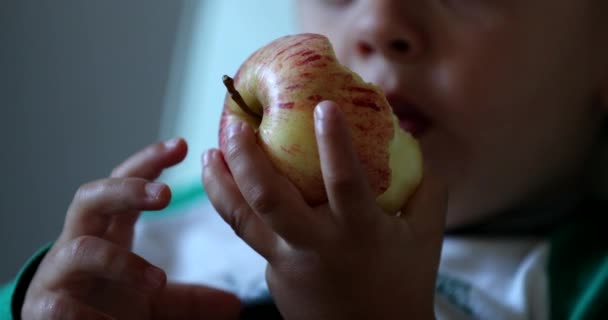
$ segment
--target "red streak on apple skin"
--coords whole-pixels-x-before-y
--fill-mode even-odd
[[[309,78],[313,76],[313,74],[309,72],[305,72],[305,73],[300,74],[300,77],[305,78]]]
[[[288,46],[285,48],[279,51],[275,56],[273,60],[276,59],[289,50],[302,45],[305,41],[306,40],[303,40],[301,41]]]
[[[361,87],[351,86],[352,87],[347,87],[346,90],[350,92],[354,92],[372,94],[376,94],[376,91],[375,91],[371,89]]]
[[[294,107],[295,103],[293,102],[287,102],[285,103],[279,103],[278,106],[280,109],[292,109]]]
[[[312,95],[307,97],[307,99],[315,103],[315,104],[323,100],[323,97],[317,94],[318,95]]]
[[[307,49],[303,49],[303,50],[298,51],[286,57],[285,60],[288,60],[295,57],[305,57],[315,53],[315,51]]]
[[[282,151],[292,156],[296,156],[303,153],[303,152],[301,149],[300,145],[296,144],[293,144],[288,147],[280,146],[282,147],[280,147]]]
[[[277,53],[272,60],[276,59],[283,54],[288,51],[299,46],[308,41],[311,40],[323,38],[322,36],[314,34],[310,34],[305,38],[300,41],[290,45],[284,48]]]
[[[376,111],[380,111],[380,107],[375,103],[372,100],[363,98],[356,98],[352,100],[353,105],[360,107],[363,107],[370,108]]]
[[[345,81],[353,81],[354,79],[353,75],[351,74],[340,72],[333,72],[329,74],[329,77],[333,79],[337,78],[341,78]]]
[[[355,127],[362,132],[368,132],[369,130],[369,126],[365,126],[362,124],[355,124]]]
[[[294,85],[292,85],[285,88],[286,91],[291,91],[302,88],[303,86],[304,85],[296,84]]]
[[[301,66],[321,59],[322,57],[323,56],[316,54],[318,55],[311,56],[304,60],[296,62],[297,67],[298,66]]]

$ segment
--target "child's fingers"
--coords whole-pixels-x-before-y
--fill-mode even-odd
[[[76,300],[76,299],[65,293],[60,293],[58,294],[50,295],[44,299],[38,301],[36,306],[24,308],[25,312],[22,317],[25,319],[71,320],[87,319],[88,320],[112,320],[114,318],[83,303]]]
[[[215,289],[203,286],[182,284],[168,284],[155,301],[152,307],[152,319],[157,320],[204,319],[225,320],[232,319],[238,319],[241,308],[240,300],[235,296],[229,293]]]
[[[49,262],[55,266],[48,280],[48,288],[52,290],[63,287],[75,277],[88,277],[92,279],[105,279],[122,287],[135,289],[145,294],[153,294],[165,286],[166,277],[164,272],[130,251],[103,239],[91,236],[81,236],[63,244],[52,252]]]
[[[319,104],[315,110],[315,128],[323,177],[327,192],[330,205],[334,214],[340,219],[351,219],[371,211],[370,204],[376,204],[366,176],[354,151],[349,129],[345,119],[338,106],[334,102],[326,101]]]
[[[420,185],[402,210],[402,216],[405,220],[413,234],[415,238],[422,239],[421,243],[427,243],[436,245],[440,245],[442,240],[445,224],[448,194],[446,186],[439,178],[435,177],[432,173],[428,171],[424,173],[424,177]]]
[[[140,210],[159,210],[167,206],[171,197],[170,189],[165,185],[160,183],[152,183],[140,178],[129,178],[121,179],[115,178],[96,181],[82,186],[76,194],[68,210],[62,239],[67,240],[83,235],[90,235],[108,238],[106,233],[115,216],[123,215],[132,215],[133,219],[126,219],[134,223]],[[119,239],[107,239],[115,242]]]
[[[175,138],[163,143],[157,143],[149,146],[133,155],[124,162],[118,166],[112,171],[111,176],[116,178],[125,177],[138,177],[150,180],[156,179],[162,172],[166,168],[174,165],[182,161],[185,157],[187,153],[187,143],[181,138]]]
[[[272,229],[261,220],[249,206],[241,194],[239,190],[223,160],[219,150],[211,149],[206,152],[203,156],[203,184],[211,202],[220,215],[233,229],[236,233],[241,238],[262,256],[268,258],[274,249],[277,239],[275,234]]]
[[[223,150],[225,160],[237,186],[250,207],[284,239],[294,244],[309,241],[311,237],[310,230],[317,228],[314,217],[310,214],[309,207],[295,187],[283,176],[278,173],[266,155],[257,144],[255,135],[249,126],[243,122],[238,122],[233,124],[228,128],[229,136]]]
[[[121,178],[134,177],[149,180],[154,180],[161,174],[164,169],[180,162],[185,158],[188,148],[186,142],[181,138],[175,138],[163,143],[157,143],[149,146],[133,155],[112,171],[111,177],[116,178]],[[138,216],[136,213],[131,215],[121,215],[113,217],[107,224],[106,237],[117,243],[120,243],[127,247],[130,247],[133,239],[133,226],[137,220]]]

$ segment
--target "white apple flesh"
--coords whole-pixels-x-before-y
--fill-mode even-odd
[[[339,105],[350,127],[354,148],[363,167],[378,204],[386,213],[393,214],[399,212],[422,178],[422,156],[417,142],[411,135],[400,128],[399,123],[384,95],[379,87],[365,82],[357,75],[338,62],[329,40],[325,36],[314,34],[301,34],[279,38],[254,53],[241,65],[233,81],[227,76],[223,79],[229,88],[221,118],[219,137],[220,147],[226,143],[226,128],[235,121],[246,121],[254,128],[260,145],[276,168],[296,186],[310,205],[317,205],[328,201],[323,181],[314,129],[313,111],[316,105],[323,100],[332,100]]]

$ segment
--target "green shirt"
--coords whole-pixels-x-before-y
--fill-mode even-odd
[[[20,319],[21,308],[23,304],[28,286],[36,271],[38,266],[44,257],[50,246],[50,244],[37,251],[28,261],[13,281],[0,287],[0,320]]]

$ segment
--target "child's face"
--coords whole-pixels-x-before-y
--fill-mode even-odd
[[[366,79],[382,86],[402,121],[402,127],[413,128],[421,143],[427,167],[441,175],[449,185],[450,199],[447,223],[452,226],[472,222],[491,214],[511,209],[524,202],[533,204],[576,195],[570,194],[581,177],[583,165],[605,113],[598,102],[601,88],[607,76],[607,29],[602,18],[608,11],[605,0],[300,0],[298,4],[303,31],[325,34],[330,38],[341,61]]]

